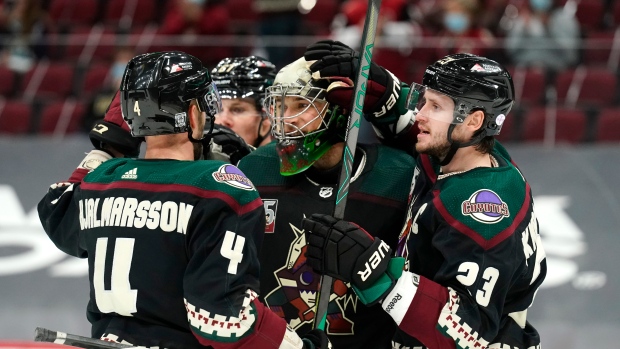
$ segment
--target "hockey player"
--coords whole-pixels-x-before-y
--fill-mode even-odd
[[[200,348],[207,345],[216,348],[329,348],[325,333],[315,331],[302,340],[285,322],[258,301],[258,253],[264,231],[265,218],[262,203],[251,182],[233,165],[218,161],[192,161],[201,157],[203,132],[220,108],[220,100],[209,74],[198,59],[181,52],[162,52],[136,56],[127,65],[120,90],[122,114],[134,137],[144,137],[146,144],[145,159],[113,158],[104,148],[89,152],[67,182],[54,184],[38,205],[39,216],[46,232],[59,249],[71,255],[89,259],[90,300],[87,310],[93,337],[145,347],[174,348]],[[107,120],[117,125],[123,124],[118,112]]]
[[[352,87],[345,82],[312,78],[307,61],[302,58],[280,69],[273,85],[267,89],[265,106],[273,127],[274,142],[259,148],[241,160],[239,167],[252,181],[261,195],[267,218],[265,241],[260,255],[261,269],[261,297],[269,308],[285,319],[289,325],[302,335],[310,330],[314,321],[320,277],[306,263],[306,239],[300,220],[316,212],[333,213],[338,191],[338,178],[341,167],[348,110],[325,101],[328,90],[334,86]],[[355,153],[345,217],[368,227],[368,231],[395,248],[397,243],[398,230],[404,221],[408,189],[414,166],[413,159],[404,152],[380,145],[360,145]],[[326,331],[335,349],[390,348],[395,326],[379,306],[367,308],[361,305],[348,284],[338,281],[333,286],[327,317]]]
[[[216,117],[215,123],[228,127],[244,139],[247,144],[257,147],[267,144],[271,141],[270,129],[271,124],[263,108],[263,104],[266,88],[272,85],[277,71],[275,65],[261,57],[251,56],[243,57],[226,58],[220,61],[212,71],[212,76],[222,99],[222,109]]]
[[[547,268],[529,185],[506,151],[495,139],[514,102],[513,82],[507,70],[494,61],[470,54],[448,55],[427,67],[421,84],[415,84],[398,95],[397,106],[405,106],[414,112],[419,129],[415,150],[419,155],[411,189],[408,219],[401,233],[396,258],[390,258],[392,250],[363,230],[364,224],[357,225],[325,215],[314,215],[302,224],[308,236],[308,263],[317,270],[350,283],[366,305],[380,304],[399,327],[394,347],[427,348],[541,348],[537,330],[527,321],[527,311],[545,277]],[[310,69],[322,77],[346,75],[356,63],[355,53],[340,43],[324,42],[306,51],[307,58],[320,60]],[[391,115],[367,114],[367,118],[381,129],[389,130],[404,112],[395,107]],[[386,132],[380,136],[395,138],[400,134]],[[406,135],[409,129],[401,128],[399,133]]]

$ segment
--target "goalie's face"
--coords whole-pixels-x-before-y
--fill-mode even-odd
[[[329,119],[332,119],[335,129],[337,121],[335,117],[328,117],[329,105],[322,97],[324,90],[320,88],[294,85],[277,85],[269,87],[265,103],[265,108],[272,124],[272,135],[279,141],[276,147],[280,160],[280,173],[285,176],[297,174],[307,169],[322,156],[333,144],[333,137],[327,132]]]
[[[299,95],[286,95],[285,97],[279,96],[273,96],[267,99],[267,104],[266,108],[270,119],[272,123],[272,134],[279,140],[288,140],[304,138],[327,127],[326,121],[324,119],[327,112],[328,103],[322,100],[313,99]]]

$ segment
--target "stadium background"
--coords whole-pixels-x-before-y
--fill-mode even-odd
[[[167,13],[172,12],[175,0],[52,0],[41,2],[54,26],[36,41],[45,47],[45,54],[0,65],[0,314],[0,347],[10,341],[30,341],[37,326],[84,335],[90,334],[84,311],[89,294],[86,262],[62,254],[49,242],[38,221],[36,205],[51,183],[65,178],[91,146],[86,133],[93,121],[94,100],[104,97],[119,52],[129,49],[133,54],[164,49],[178,49],[197,55],[211,68],[222,57],[267,53],[267,46],[283,49],[279,62],[291,61],[302,54],[305,46],[319,39],[334,36],[334,23],[346,2],[335,0],[304,0],[298,3],[296,34],[259,35],[261,19],[274,17],[257,13],[251,0],[207,1],[205,6],[215,8],[218,15],[224,14],[226,26],[213,34],[160,34]],[[617,249],[620,245],[620,187],[616,184],[620,167],[620,111],[617,82],[620,57],[620,2],[600,0],[557,1],[574,11],[580,25],[579,61],[568,68],[550,75],[539,69],[514,65],[504,50],[505,38],[496,30],[494,42],[486,46],[488,55],[509,66],[515,81],[517,103],[500,136],[531,183],[549,265],[549,274],[527,318],[541,331],[544,348],[617,348],[620,314]],[[419,81],[425,65],[433,61],[438,48],[448,45],[437,34],[422,32],[404,43],[378,37],[374,59],[408,82]],[[416,22],[415,8],[439,6],[439,0],[404,1],[411,16],[405,20]],[[503,19],[519,1],[483,1],[489,11],[501,6]],[[16,45],[15,37],[8,31],[0,34],[3,52],[10,52]],[[362,126],[362,139],[374,141],[367,125]],[[0,1],[5,8],[15,2]]]

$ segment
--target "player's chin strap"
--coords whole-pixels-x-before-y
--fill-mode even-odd
[[[208,138],[210,138],[214,128],[214,120],[212,117],[209,123],[209,130],[207,133],[203,132],[203,136],[199,139],[195,139],[192,135],[193,131],[190,125],[188,132],[188,136],[189,140],[193,143],[203,143]]]
[[[259,147],[260,143],[266,138],[270,131],[269,130],[263,135],[261,135],[260,131],[263,123],[266,117],[266,116],[261,113],[261,118],[258,125],[257,130],[257,137],[254,143],[252,144],[255,148]]]
[[[450,144],[450,148],[447,153],[445,157],[441,160],[440,165],[443,166],[449,164],[458,149],[476,144],[480,142],[484,138],[486,134],[485,132],[480,133],[478,136],[474,137],[469,141],[463,143],[454,141],[452,138],[452,133],[456,125],[457,124],[450,124],[447,134],[447,137]]]

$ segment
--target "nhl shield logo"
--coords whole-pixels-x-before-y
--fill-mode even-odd
[[[323,198],[328,198],[332,196],[333,194],[333,188],[331,187],[322,187],[319,192],[319,196]]]

